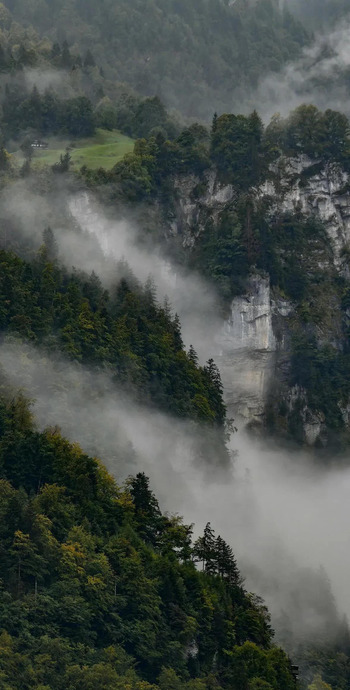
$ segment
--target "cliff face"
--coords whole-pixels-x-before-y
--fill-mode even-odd
[[[241,418],[246,422],[262,418],[264,414],[265,402],[274,373],[276,364],[277,344],[272,325],[273,309],[269,279],[264,277],[252,276],[247,291],[245,295],[235,298],[231,305],[231,313],[217,337],[218,350],[217,357],[225,389],[225,394],[229,417]]]
[[[229,415],[244,423],[267,424],[269,406],[284,407],[284,418],[298,414],[303,441],[311,446],[318,442],[327,446],[327,431],[324,413],[308,406],[307,393],[302,387],[290,383],[292,329],[301,317],[296,304],[275,288],[271,288],[269,275],[254,272],[247,281],[245,294],[233,298],[229,316],[217,338],[217,350],[216,357],[221,369]],[[319,163],[304,156],[293,159],[281,158],[271,169],[267,180],[254,191],[255,198],[261,200],[268,198],[270,202],[270,213],[300,212],[305,216],[316,216],[322,223],[328,239],[328,251],[322,254],[318,247],[310,249],[314,263],[323,271],[349,279],[347,253],[350,242],[350,177],[336,165]],[[198,181],[195,177],[177,179],[176,184],[177,198],[174,217],[168,227],[168,231],[181,237],[183,245],[191,251],[209,218],[215,224],[225,207],[234,207],[237,193],[233,186],[220,184],[214,172],[207,175],[205,188],[199,197],[195,198]],[[341,326],[340,305],[332,286],[326,294],[320,294],[318,307],[322,314],[314,325],[317,341],[321,346],[329,345],[341,352],[345,344]],[[339,399],[339,406],[346,428],[350,428],[350,405]]]
[[[272,180],[264,183],[259,191],[261,195],[271,196],[275,201],[275,206],[283,211],[301,210],[306,215],[314,214],[323,222],[333,249],[335,264],[341,268],[343,264],[341,256],[343,251],[350,242],[350,186],[349,175],[334,163],[327,163],[323,165],[310,159],[304,155],[296,159],[288,159],[282,158],[272,171]]]
[[[300,213],[302,218],[314,216],[322,222],[321,240],[312,235],[296,249],[297,261],[307,275],[310,292],[306,299],[294,300],[278,286],[268,273],[253,267],[245,282],[244,292],[233,299],[227,310],[226,320],[199,310],[203,299],[201,294],[191,295],[191,307],[189,315],[177,309],[177,280],[167,263],[153,253],[147,262],[130,243],[129,230],[119,223],[116,243],[115,226],[97,213],[88,193],[72,200],[70,210],[85,230],[97,237],[104,254],[127,257],[143,281],[151,271],[162,293],[169,295],[181,317],[185,333],[193,331],[193,318],[197,320],[195,331],[205,331],[205,340],[221,371],[229,417],[235,419],[238,424],[266,428],[309,445],[328,446],[330,425],[325,404],[318,406],[317,396],[313,392],[311,405],[309,391],[293,377],[293,352],[295,334],[313,335],[318,349],[330,348],[333,354],[342,353],[346,345],[344,319],[350,323],[350,309],[341,309],[341,290],[338,283],[345,285],[349,283],[350,208],[350,177],[336,165],[324,164],[301,155],[298,159],[281,158],[270,170],[268,178],[251,194],[256,205],[268,201],[268,215],[272,218],[287,213]],[[176,178],[171,217],[168,206],[165,233],[169,239],[174,238],[188,254],[194,252],[210,226],[219,226],[222,212],[235,210],[239,202],[239,192],[231,185],[221,184],[213,170],[202,180],[190,175]],[[336,412],[346,430],[350,433],[350,390],[343,387],[335,403]],[[279,238],[282,255],[288,243],[288,237]],[[306,353],[301,350],[304,369],[309,366]],[[332,396],[335,389],[331,384]]]

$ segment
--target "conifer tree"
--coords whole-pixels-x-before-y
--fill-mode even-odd
[[[196,561],[198,562],[202,562],[202,569],[209,574],[215,574],[215,547],[216,543],[214,530],[211,527],[210,521],[205,525],[203,536],[197,539],[194,545],[193,553]]]
[[[47,227],[43,233],[43,242],[46,250],[48,261],[56,261],[58,254],[58,246],[53,232],[51,228]]]
[[[198,365],[198,356],[192,344],[191,344],[189,349],[188,356],[189,360],[196,366]]]

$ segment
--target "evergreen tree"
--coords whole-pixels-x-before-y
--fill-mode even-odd
[[[58,256],[58,246],[53,232],[51,228],[47,227],[43,233],[43,240],[46,251],[48,261],[56,261]]]
[[[203,571],[204,571],[211,575],[215,573],[216,569],[215,561],[216,557],[215,551],[216,545],[215,534],[211,527],[210,522],[208,522],[205,527],[203,537],[199,537],[195,542],[193,551],[195,560],[201,562]]]
[[[188,355],[189,360],[196,366],[198,366],[198,356],[194,348],[191,343],[189,350]]]

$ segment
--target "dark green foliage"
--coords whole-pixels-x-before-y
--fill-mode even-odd
[[[187,263],[198,270],[214,283],[226,304],[235,296],[244,292],[249,274],[256,271],[269,276],[272,288],[280,295],[294,304],[295,314],[289,321],[289,332],[295,336],[291,343],[291,369],[287,383],[300,386],[305,399],[286,421],[287,412],[274,411],[268,424],[277,431],[273,417],[277,414],[282,426],[287,424],[292,438],[302,443],[304,439],[302,414],[305,406],[323,416],[327,435],[325,444],[342,451],[345,440],[342,404],[346,406],[349,395],[349,358],[347,352],[339,352],[335,346],[324,347],[317,342],[320,331],[330,333],[341,328],[335,315],[340,308],[343,287],[334,265],[333,249],[324,227],[320,221],[299,211],[281,214],[273,208],[273,199],[257,197],[255,187],[271,177],[278,187],[278,176],[268,165],[281,156],[307,154],[314,161],[300,176],[299,186],[306,186],[311,178],[329,164],[339,163],[346,169],[349,164],[349,123],[344,115],[328,109],[324,114],[312,106],[301,106],[285,120],[275,116],[265,130],[258,115],[254,113],[248,117],[229,115],[214,117],[210,137],[205,129],[197,125],[187,128],[175,141],[170,142],[159,136],[137,142],[134,154],[118,164],[105,181],[100,174],[87,177],[91,183],[112,182],[117,184],[118,194],[130,201],[144,200],[162,202],[165,217],[171,217],[175,203],[179,181],[188,184],[188,175],[197,175],[191,193],[191,201],[197,204],[198,225],[190,229],[195,243],[186,257]],[[231,200],[216,211],[207,207],[207,196],[211,177],[216,173],[215,179],[233,185]],[[344,343],[346,339],[346,293],[343,298]]]
[[[211,146],[211,155],[220,175],[224,181],[231,183],[240,188],[246,189],[260,182],[263,165],[263,150],[262,146],[263,124],[257,113],[253,112],[249,117],[227,114],[216,119],[215,125],[212,129]]]
[[[221,295],[226,299],[230,299],[233,295],[241,293],[249,270],[249,264],[247,250],[244,241],[242,227],[235,209],[226,208],[221,214],[216,226],[209,220],[206,226],[205,231],[199,238],[192,257],[193,265],[204,273],[204,275],[215,282]]]
[[[8,252],[0,250],[0,330],[13,333],[36,344],[45,344],[46,338],[50,337],[50,344],[71,358],[96,366],[107,365],[121,385],[125,385],[139,399],[152,401],[163,409],[181,417],[189,416],[200,423],[205,422],[214,427],[223,428],[225,421],[225,409],[222,399],[222,387],[218,371],[212,361],[202,369],[184,351],[177,319],[172,317],[168,310],[157,304],[152,286],[149,282],[143,290],[134,280],[134,285],[122,277],[110,295],[105,291],[94,274],[90,277],[74,273],[70,275],[55,262],[57,250],[52,232],[45,230],[44,245],[34,264],[29,264]]]
[[[202,565],[203,571],[211,575],[217,574],[233,586],[237,586],[241,584],[240,576],[234,556],[231,548],[219,535],[216,539],[214,533],[209,522],[207,524],[204,531],[203,537],[198,538],[194,546],[193,552],[195,557]]]
[[[68,135],[74,137],[87,137],[93,135],[95,126],[92,105],[89,99],[84,96],[63,100],[59,99],[52,91],[46,91],[42,96],[35,87],[30,94],[15,87],[7,89],[3,103],[3,127],[7,138],[17,137],[21,131],[30,129],[43,135],[52,134]]]
[[[350,360],[348,352],[340,352],[335,348],[329,345],[319,346],[314,335],[309,335],[305,332],[299,332],[294,335],[292,346],[292,385],[296,384],[306,389],[308,402],[311,408],[322,412],[329,428],[335,436],[331,441],[335,444],[337,434],[344,429],[344,420],[341,409],[341,402],[345,405],[348,398],[348,385],[350,373]],[[337,442],[341,444],[341,435]]]
[[[71,161],[71,156],[68,150],[67,150],[65,154],[61,154],[59,162],[55,163],[52,167],[52,171],[56,174],[64,174],[69,172]]]
[[[312,105],[301,105],[285,120],[276,115],[272,120],[265,133],[266,141],[277,149],[288,155],[306,154],[312,158],[319,158],[323,161],[336,161],[346,167],[349,165],[350,153],[350,131],[348,118],[343,114],[330,109],[322,112]]]
[[[76,45],[82,55],[85,70],[95,70],[92,63],[96,62],[111,81],[124,81],[144,96],[160,95],[167,105],[180,110],[190,116],[211,119],[214,105],[222,111],[231,109],[236,99],[256,85],[260,77],[271,71],[276,72],[289,60],[295,58],[309,38],[303,27],[286,11],[280,11],[277,0],[260,0],[258,4],[241,2],[233,4],[220,0],[159,0],[140,2],[133,0],[90,0],[84,3],[79,0],[29,0],[24,4],[19,0],[9,0],[6,4],[17,22],[32,24],[39,33],[52,36],[54,42],[60,41],[60,51],[55,50],[56,65],[68,69],[72,66],[72,52],[67,45]],[[88,50],[92,45],[94,58],[86,60]],[[69,44],[61,43],[64,36]]]
[[[82,690],[100,688],[111,690],[152,690],[176,688],[180,690],[248,689],[251,678],[266,679],[274,689],[292,687],[289,663],[283,652],[272,645],[269,618],[265,608],[242,588],[235,560],[229,546],[219,538],[214,540],[215,564],[212,574],[198,572],[192,560],[198,548],[191,545],[191,529],[177,517],[163,516],[144,474],[131,478],[123,489],[119,488],[100,463],[88,457],[76,446],[65,441],[55,429],[39,433],[33,427],[26,402],[21,398],[1,397],[0,403],[0,574],[2,585],[0,596],[0,663],[1,681],[14,690],[41,688]]]

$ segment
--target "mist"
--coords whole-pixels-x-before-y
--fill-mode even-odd
[[[266,122],[273,114],[278,113],[286,117],[292,110],[304,103],[311,103],[324,110],[328,108],[341,111],[350,116],[350,92],[348,78],[348,71],[350,67],[350,13],[330,31],[316,34],[313,43],[303,50],[301,57],[295,62],[288,63],[282,71],[276,74],[269,74],[260,83],[256,91],[248,97],[243,95],[244,109],[250,111],[255,108]]]
[[[278,638],[290,648],[312,637],[314,642],[337,636],[343,612],[350,615],[350,595],[348,585],[350,562],[350,536],[347,528],[350,469],[332,470],[318,467],[304,454],[283,452],[277,448],[251,439],[242,431],[232,436],[231,447],[235,452],[232,467],[209,473],[196,459],[196,443],[199,432],[192,423],[178,420],[161,413],[136,404],[112,382],[107,372],[98,373],[12,340],[0,346],[0,365],[7,381],[31,398],[34,416],[40,429],[59,424],[64,436],[80,444],[86,452],[100,457],[120,483],[129,475],[141,470],[147,474],[163,511],[182,513],[186,523],[195,523],[195,536],[201,533],[207,521],[232,545],[247,588],[261,595],[269,607]]]
[[[110,219],[92,195],[78,189],[74,192],[64,179],[59,178],[57,186],[52,190],[44,189],[42,194],[36,192],[26,180],[18,182],[0,194],[0,215],[10,226],[12,239],[19,237],[20,246],[27,245],[29,252],[38,250],[43,241],[43,230],[48,227],[52,229],[58,246],[59,258],[70,271],[72,267],[90,274],[94,271],[109,289],[123,276],[123,261],[127,263],[137,280],[144,284],[151,276],[154,281],[159,302],[169,299],[173,312],[179,314],[183,339],[186,347],[193,345],[203,363],[220,348],[216,343],[216,335],[223,326],[223,317],[220,310],[218,297],[213,288],[207,284],[199,274],[186,271],[178,266],[173,265],[169,258],[164,256],[160,247],[155,242],[150,246],[141,243],[142,228],[138,228],[123,209],[115,211],[116,219]]]
[[[348,0],[307,0],[307,2],[304,0],[280,0],[281,9],[285,6],[305,24],[311,29],[315,30],[321,27],[325,30],[329,29],[335,22],[340,20],[349,9],[349,5]]]
[[[138,228],[129,219],[115,220],[107,218],[103,210],[89,194],[83,193],[73,197],[70,201],[69,208],[74,220],[87,236],[98,242],[99,247],[105,257],[118,261],[125,259],[136,277],[143,283],[151,276],[154,280],[159,301],[169,298],[172,310],[180,316],[183,339],[187,349],[192,343],[203,363],[219,348],[215,343],[216,334],[223,326],[223,318],[220,312],[218,297],[214,290],[198,273],[190,272],[172,264],[171,260],[163,255],[160,247],[155,243],[150,247],[140,243],[139,239],[142,234],[142,228]],[[63,251],[66,263],[71,253],[63,246]]]
[[[71,86],[64,70],[54,69],[26,68],[23,73],[26,88],[30,91],[35,87],[42,94],[49,89],[53,89],[60,98],[67,98],[76,95]]]
[[[7,380],[33,400],[33,413],[40,429],[58,424],[67,438],[80,444],[88,454],[100,457],[119,482],[141,470],[147,474],[163,510],[182,514],[186,522],[195,524],[195,536],[201,532],[208,521],[232,545],[248,589],[262,596],[270,609],[278,640],[291,649],[306,640],[321,641],[337,636],[343,613],[350,615],[348,576],[350,565],[350,538],[346,530],[350,481],[350,469],[321,468],[306,454],[288,452],[249,437],[242,429],[230,439],[233,461],[231,469],[220,469],[213,458],[214,470],[199,464],[197,456],[198,431],[193,423],[174,419],[156,410],[136,405],[127,394],[113,383],[108,372],[97,372],[11,340],[0,345],[0,363]],[[118,261],[125,259],[139,280],[143,281],[153,274],[160,301],[167,295],[175,311],[179,312],[186,347],[192,343],[203,360],[217,352],[217,337],[223,325],[216,296],[199,275],[185,273],[172,265],[157,246],[150,248],[140,243],[140,229],[118,208],[115,219],[109,219],[93,198],[78,190],[69,196],[63,180],[43,198],[25,180],[4,191],[0,200],[2,212],[10,218],[18,233],[36,250],[40,245],[44,228],[50,225],[54,231],[60,258],[69,269],[73,266],[89,273],[94,270],[107,287],[118,281]]]

